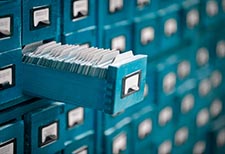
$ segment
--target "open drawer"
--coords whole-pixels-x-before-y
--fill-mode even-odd
[[[66,70],[58,69],[46,66],[28,63],[23,62],[24,72],[24,80],[23,89],[24,93],[31,95],[50,99],[63,102],[74,104],[81,106],[99,110],[103,111],[106,113],[113,114],[121,111],[137,103],[142,101],[144,97],[144,88],[146,76],[146,72],[147,56],[143,55],[137,55],[125,59],[121,61],[117,59],[117,62],[114,62],[104,69],[105,75],[100,77],[87,75],[76,73]]]

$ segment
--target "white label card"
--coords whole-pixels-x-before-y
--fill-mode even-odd
[[[159,116],[159,120],[158,118],[159,122],[158,120],[160,126],[164,126],[172,119],[173,115],[173,111],[171,107],[165,107],[164,109],[160,111]]]
[[[110,4],[109,3],[110,7],[109,5],[109,11],[112,12],[112,13],[118,11],[116,10],[121,10],[123,7],[123,0],[109,0]]]
[[[13,140],[12,141],[8,141],[2,144],[0,144],[0,154],[14,154],[15,150],[14,152],[14,145],[15,147]]]
[[[127,137],[125,133],[122,133],[114,139],[113,144],[113,154],[118,154],[121,152],[119,151],[124,151],[126,149],[127,143]]]
[[[78,17],[79,16],[79,12],[82,16],[87,16],[88,12],[88,0],[77,0],[73,2],[73,15],[74,17]]]
[[[217,141],[217,146],[220,147],[224,147],[225,143],[225,128],[221,129],[223,130],[220,130],[217,136],[216,143]]]
[[[126,40],[125,36],[121,35],[121,36],[116,37],[112,39],[111,44],[111,49],[120,50],[120,51],[124,51],[126,46]]]
[[[173,91],[175,89],[176,81],[176,77],[175,73],[171,72],[169,73],[164,77],[163,82],[163,89],[165,93],[169,93]]]
[[[140,79],[140,72],[138,72],[131,74],[124,78],[124,82],[123,85],[124,83],[123,87],[124,85],[123,90],[123,96],[126,96],[133,93],[134,92],[138,91],[140,89],[139,85]]]
[[[196,60],[199,66],[202,66],[208,63],[209,59],[209,52],[207,48],[203,47],[199,49],[198,49],[196,57]]]
[[[206,147],[206,143],[203,141],[198,141],[195,145],[193,149],[193,154],[200,154],[204,153]]]
[[[216,48],[216,52],[218,57],[220,58],[224,58],[225,56],[225,41],[223,40],[222,40],[218,42]]]
[[[193,108],[195,101],[195,99],[193,95],[191,94],[187,94],[189,95],[186,95],[183,99],[181,103],[181,110],[183,114],[187,113]]]
[[[177,32],[177,21],[175,19],[171,18],[172,19],[168,19],[165,23],[164,28],[164,32],[166,35],[166,36],[170,37],[171,36]]]
[[[147,28],[143,28],[141,31],[141,41],[143,45],[145,45],[154,40],[155,34],[154,28],[152,27],[145,27]]]
[[[151,132],[152,128],[152,123],[151,119],[147,119],[143,121],[139,124],[138,129],[138,134],[139,138],[143,139],[143,138]]]
[[[211,0],[207,2],[206,11],[209,17],[212,17],[216,15],[217,13],[218,15],[219,8],[218,7],[218,3],[216,1],[212,0]]]
[[[198,26],[199,20],[199,13],[197,9],[194,9],[190,11],[187,13],[187,20],[186,18],[187,26],[190,28],[194,28],[197,24]]]
[[[179,77],[182,79],[189,75],[189,74],[191,70],[191,66],[189,61],[185,60],[181,62],[178,66],[178,71],[177,72]]]
[[[2,17],[4,18],[0,18],[0,33],[1,33],[5,35],[10,35],[11,33],[11,17]]]
[[[74,109],[70,111],[69,110],[68,117],[68,126],[71,127],[72,127],[79,124],[83,122],[84,118],[84,108],[80,107],[79,107],[75,109]]]
[[[158,154],[169,154],[170,153],[172,149],[172,145],[171,141],[167,140],[165,141],[160,145],[158,150]]]
[[[208,109],[205,108],[200,111],[199,112],[196,118],[196,122],[198,127],[202,127],[202,126],[206,125],[206,124],[209,120],[210,116],[209,118],[209,113]]]
[[[188,129],[187,127],[182,127],[184,128],[181,128],[176,132],[175,137],[175,143],[176,145],[180,145],[184,144],[188,137],[188,132],[189,134]]]
[[[223,108],[223,102],[222,104],[221,100],[217,99],[215,99],[212,103],[210,107],[210,113],[213,118],[219,115],[221,112]]]
[[[41,133],[42,133],[41,136],[41,140],[42,144],[46,144],[56,140],[58,137],[58,126],[57,122],[55,122],[47,126],[42,128]]]
[[[12,79],[13,81],[12,76],[13,73],[12,68],[6,68],[8,69],[0,70],[0,84],[6,83],[7,82],[11,85],[13,83]]]
[[[40,23],[50,24],[50,20],[49,18],[50,14],[49,12],[49,8],[43,8],[45,9],[40,9],[33,12],[33,21],[34,27],[37,27],[39,24]]]

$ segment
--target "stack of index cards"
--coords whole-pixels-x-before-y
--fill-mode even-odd
[[[132,50],[121,54],[118,50],[101,49],[90,47],[75,45],[62,45],[61,43],[57,43],[53,41],[46,44],[37,43],[31,46],[27,46],[23,51],[23,62],[25,75],[24,76],[24,92],[28,94],[60,101],[71,103],[82,106],[102,110],[108,113],[114,113],[122,110],[143,100],[143,95],[145,82],[146,70],[147,56],[143,55],[133,55]]]
[[[103,78],[106,76],[106,70],[110,64],[112,64],[115,59],[116,61],[118,54],[120,58],[121,56],[118,50],[108,50],[95,48],[93,47],[89,48],[84,46],[74,45],[61,45],[61,43],[51,42],[46,44],[45,44],[38,47],[32,52],[30,52],[24,53],[23,60],[23,62],[38,65],[55,69],[67,71],[85,75]],[[124,58],[128,58],[129,56],[133,56],[132,52],[131,51],[127,53],[122,55]]]

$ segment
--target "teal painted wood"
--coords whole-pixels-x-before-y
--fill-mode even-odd
[[[9,151],[14,154],[15,153],[24,153],[24,122],[22,121],[17,121],[13,122],[3,125],[0,126],[0,145],[1,149],[5,149],[5,151]]]
[[[6,104],[9,102],[22,96],[22,74],[23,76],[22,69],[22,64],[21,60],[22,56],[21,49],[17,49],[6,52],[0,53],[0,67],[1,71],[6,70],[5,68],[9,67],[9,69],[12,69],[12,75],[8,74],[10,80],[12,80],[12,84],[12,85],[8,87],[3,85],[0,91],[0,105],[5,104]],[[4,108],[4,106],[1,106],[0,108]],[[3,78],[4,78],[4,76],[0,77]],[[12,68],[13,66],[14,68],[14,69]],[[1,84],[3,84],[2,82]],[[13,81],[14,79],[14,82]],[[13,84],[14,83],[14,86]]]
[[[53,103],[46,106],[44,106],[35,110],[24,115],[25,131],[25,140],[26,142],[25,147],[26,153],[33,153],[37,154],[44,153],[48,153],[50,150],[52,154],[61,151],[64,147],[65,135],[64,137],[65,124],[65,120],[64,122],[65,117],[64,110],[65,105],[63,103],[53,102]]]
[[[6,33],[4,34],[0,32],[0,52],[6,52],[17,48],[21,48],[21,26],[21,4],[21,0],[17,0],[11,1],[13,0],[10,0],[1,2],[0,3],[0,19],[1,21],[5,21],[5,19],[10,18],[10,21],[8,22],[4,22],[0,23],[3,25],[7,25],[4,27],[9,27],[7,34]],[[1,4],[2,3],[4,4]]]
[[[68,72],[49,69],[45,67],[41,67],[28,64],[23,64],[25,73],[24,78],[23,91],[34,96],[47,98],[59,101],[75,104],[81,106],[87,107],[100,110],[110,114],[118,112],[143,100],[143,95],[145,82],[147,57],[142,55],[139,55],[127,61],[117,65],[110,65],[107,72],[107,76],[104,80],[99,78],[80,75],[73,73]],[[140,90],[126,97],[122,98],[121,94],[123,89],[122,81],[124,77],[136,71],[141,71],[140,81]]]
[[[58,40],[60,37],[60,27],[61,29],[60,22],[60,10],[61,8],[59,7],[60,1],[58,0],[57,1],[51,0],[37,0],[31,1],[27,0],[23,0],[22,3],[22,31],[22,45],[26,45],[32,43],[40,41],[49,40]],[[48,20],[48,23],[46,24],[42,22],[41,22],[36,26],[34,25],[34,21],[39,19],[37,15],[37,19],[33,18],[35,17],[34,12],[43,10],[47,9],[49,16],[47,16],[46,20]],[[40,19],[43,19],[43,15],[42,15]]]
[[[97,19],[98,21],[97,14],[97,8],[99,3],[98,3],[94,0],[85,0],[86,3],[87,1],[87,9],[88,7],[87,13],[86,11],[84,11],[84,5],[79,5],[78,3],[80,3],[75,1],[77,0],[65,0],[63,1],[62,2],[62,6],[63,6],[61,11],[62,11],[61,17],[62,27],[61,33],[65,35],[66,35],[72,32],[77,32],[88,27],[93,27],[97,28]],[[74,17],[74,15],[75,11],[80,9],[83,8],[80,12],[86,12],[83,17],[82,17],[80,13],[77,17]],[[79,6],[81,7],[75,7],[73,6]],[[77,5],[76,4],[77,2]]]
[[[87,153],[94,153],[94,150],[96,146],[94,141],[95,140],[94,136],[94,132],[93,131],[89,131],[84,134],[80,135],[76,137],[72,140],[67,141],[65,144],[65,149],[63,150],[63,154],[70,154],[74,152],[82,152],[87,151]]]
[[[79,32],[68,33],[64,35],[62,35],[62,43],[65,44],[78,44],[83,45],[88,44],[90,48],[91,47],[96,47],[97,45],[97,30],[95,26],[90,26],[92,27],[85,28],[78,31]]]

